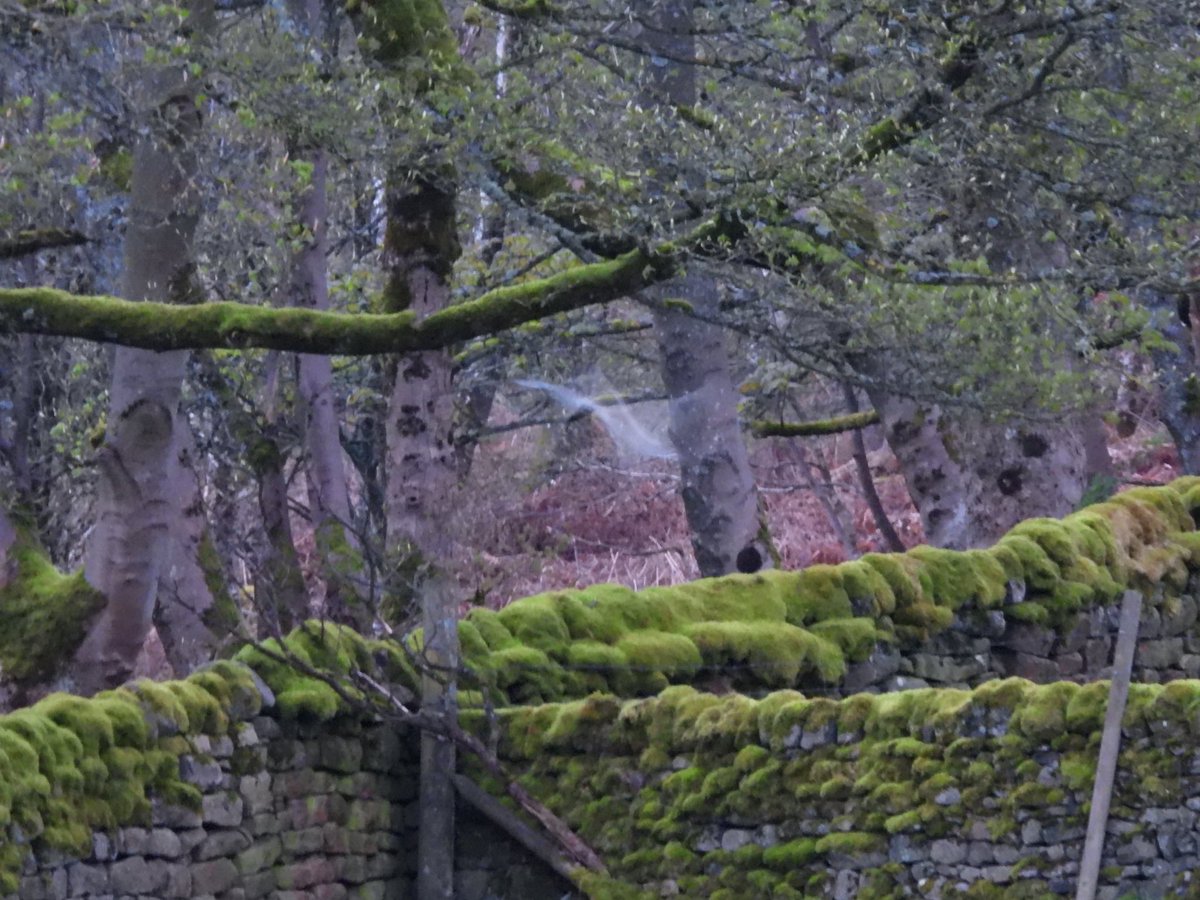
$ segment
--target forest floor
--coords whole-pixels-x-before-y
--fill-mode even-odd
[[[691,551],[675,462],[667,460],[622,459],[600,426],[584,421],[568,427],[575,434],[554,433],[546,428],[526,429],[482,445],[477,456],[461,513],[460,536],[463,546],[475,548],[463,561],[463,589],[477,602],[498,608],[516,598],[544,591],[607,582],[638,588],[677,583],[699,577]],[[814,563],[835,563],[885,546],[865,501],[845,436],[815,439],[754,441],[750,452],[770,529],[784,568],[798,568]],[[1165,435],[1144,426],[1127,439],[1111,434],[1110,449],[1116,475],[1125,484],[1167,483],[1179,474],[1173,446]],[[908,547],[922,543],[922,528],[893,456],[876,434],[869,457],[876,484],[891,521]]]

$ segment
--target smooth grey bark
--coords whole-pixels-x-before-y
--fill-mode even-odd
[[[748,547],[758,555],[759,566],[767,564],[767,554],[756,546],[760,527],[756,486],[738,416],[738,396],[731,379],[724,330],[676,309],[657,307],[653,313],[662,360],[662,377],[669,396],[670,434],[681,472],[681,492],[700,575],[713,576],[737,571],[739,554]],[[691,272],[672,284],[668,297],[686,299],[700,315],[715,311],[716,287],[709,277]]]
[[[97,521],[87,548],[84,577],[109,600],[76,653],[72,666],[77,690],[88,694],[123,681],[132,671],[150,628],[164,562],[170,558],[172,527],[179,515],[171,489],[175,482],[178,406],[187,351],[156,353],[118,347],[114,359],[106,441],[98,454]],[[180,67],[148,66],[141,76],[137,99],[145,126],[134,148],[129,215],[125,245],[122,293],[127,299],[185,302],[194,296],[192,243],[199,213],[194,140],[202,123],[193,88]],[[206,34],[214,23],[212,0],[192,0],[187,21],[194,38]]]
[[[697,565],[702,576],[715,576],[739,570],[754,571],[770,564],[769,555],[758,539],[761,528],[757,491],[738,415],[738,395],[732,381],[725,331],[707,320],[717,313],[718,291],[713,277],[694,264],[688,273],[651,292],[654,321],[662,360],[662,376],[669,398],[670,434],[681,472],[681,492]],[[671,60],[693,55],[692,0],[642,0],[647,49]],[[696,99],[695,73],[691,66],[674,63],[660,65],[652,63],[644,69],[649,102],[692,106]],[[685,301],[692,314],[662,301],[666,299]]]
[[[297,354],[298,387],[304,426],[305,470],[311,523],[315,532],[322,577],[326,584],[326,610],[339,621],[361,622],[366,617],[353,609],[369,602],[361,590],[362,555],[358,539],[351,527],[351,504],[339,432],[339,418],[330,356],[313,354]],[[311,178],[294,203],[296,219],[308,237],[290,260],[286,305],[325,311],[330,309],[328,286],[328,188],[329,154],[323,147],[294,146],[294,155],[311,163]],[[307,53],[326,55],[328,45],[326,3],[321,0],[288,0],[289,23]]]
[[[176,503],[176,519],[171,530],[169,563],[160,573],[153,619],[166,655],[177,677],[182,677],[215,657],[223,646],[234,640],[245,636],[238,608],[228,593],[227,580],[213,542],[197,466],[193,435],[186,421],[180,416],[176,423],[174,457],[169,490]]]

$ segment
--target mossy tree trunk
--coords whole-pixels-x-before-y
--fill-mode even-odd
[[[434,671],[425,675],[422,706],[454,715],[453,685],[442,681],[458,664],[456,605],[446,567],[452,546],[449,537],[457,469],[451,433],[453,420],[452,359],[445,350],[410,354],[396,358],[386,424],[388,467],[386,498],[389,553],[412,584],[396,586],[416,599],[421,606],[425,658]],[[385,257],[389,270],[388,299],[413,311],[421,319],[449,303],[451,269],[459,251],[456,233],[455,192],[445,173],[406,175],[397,173],[389,186]],[[455,750],[451,743],[426,734],[422,739],[421,830],[417,895],[423,900],[453,897],[453,857],[445,851],[453,847]]]
[[[705,320],[717,316],[718,290],[713,275],[694,262],[685,275],[652,290],[654,323],[661,356],[662,377],[669,396],[670,434],[680,468],[682,497],[698,568],[702,576],[717,576],[741,569],[754,571],[770,561],[757,540],[760,529],[758,495],[738,414],[738,395],[733,383],[724,329]],[[657,64],[657,58],[671,60],[691,58],[695,52],[692,22],[693,0],[641,0],[648,52],[656,56],[655,62],[645,66],[644,79],[649,103],[691,108],[696,101],[695,72],[693,67],[677,63]],[[691,309],[686,311],[662,300],[681,300]],[[659,164],[652,156],[648,161],[653,171]]]
[[[452,496],[456,481],[455,455],[451,437],[453,423],[452,360],[444,346],[395,358],[385,430],[387,449],[386,519],[388,556],[412,579],[412,592],[422,611],[424,672],[421,708],[452,722],[456,720],[455,672],[459,663],[457,606],[446,568],[451,547],[448,524],[454,511]],[[450,304],[452,269],[461,251],[457,233],[455,172],[446,160],[438,160],[436,151],[417,168],[394,167],[389,174],[386,196],[387,223],[383,251],[387,277],[384,300],[388,312],[408,312],[418,324],[446,311]],[[441,0],[420,0],[414,3],[363,3],[359,22],[372,45],[376,61],[410,85],[418,100],[435,78],[450,86],[460,73],[457,43]],[[451,900],[454,896],[455,773],[457,752],[451,741],[426,733],[422,736],[417,887],[417,900]]]
[[[151,626],[159,581],[170,553],[172,530],[180,515],[173,488],[179,446],[177,416],[187,352],[153,353],[119,347],[114,358],[106,439],[98,455],[97,521],[87,547],[85,577],[108,601],[77,651],[72,666],[77,688],[88,694],[123,681],[131,672]],[[180,67],[147,66],[136,88],[144,125],[134,151],[122,292],[127,299],[187,302],[195,298],[192,245],[199,209],[194,142],[202,122],[192,83]],[[212,0],[191,0],[187,24],[193,39],[207,33],[214,21]]]

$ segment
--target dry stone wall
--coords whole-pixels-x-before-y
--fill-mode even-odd
[[[165,739],[178,754],[180,780],[196,790],[199,803],[176,804],[150,794],[148,816],[135,825],[97,830],[90,834],[90,848],[67,851],[50,846],[38,837],[24,841],[20,828],[9,827],[7,839],[25,850],[15,897],[21,900],[62,900],[77,897],[221,898],[243,900],[271,897],[280,900],[402,897],[409,895],[415,860],[416,763],[410,746],[387,728],[340,718],[312,726],[261,715],[233,722],[225,733],[175,735]]]
[[[593,897],[830,898],[1020,898],[1074,895],[1108,684],[1039,686],[1021,679],[1005,679],[969,691],[929,689],[835,701],[784,691],[756,701],[735,694],[718,697],[675,686],[654,699],[622,703],[610,697],[507,713],[504,752],[524,773],[523,782],[595,846],[609,865],[614,880],[587,883]],[[1103,862],[1100,898],[1200,896],[1200,681],[1178,681],[1168,685],[1135,685],[1131,693]]]
[[[845,676],[832,686],[813,679],[801,682],[798,689],[818,695],[848,696],[861,691],[891,691],[925,687],[971,687],[992,679],[1015,676],[1042,683],[1064,680],[1083,682],[1109,677],[1119,618],[1119,606],[1111,603],[1074,613],[1066,623],[1047,625],[1006,618],[1002,610],[961,609],[947,629],[917,643],[878,645],[866,660],[848,665]],[[1160,587],[1152,588],[1142,611],[1132,679],[1145,684],[1200,677],[1200,633],[1197,629],[1199,580],[1192,572],[1183,591],[1167,593]]]

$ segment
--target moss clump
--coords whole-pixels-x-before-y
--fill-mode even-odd
[[[687,627],[686,633],[699,649],[706,666],[741,671],[766,685],[787,686],[794,684],[802,673],[814,672],[822,681],[831,683],[840,678],[845,669],[845,660],[838,645],[811,632],[783,622],[704,622]]]
[[[57,571],[43,552],[22,535],[8,553],[16,575],[0,592],[0,668],[4,677],[20,682],[42,681],[52,677],[58,667],[71,658],[85,635],[89,622],[104,606],[106,598],[87,583],[81,572],[65,575]]]
[[[89,699],[53,693],[34,706],[0,717],[0,828],[16,823],[28,839],[82,859],[91,853],[93,832],[150,823],[152,795],[169,803],[198,807],[200,792],[180,779],[179,755],[191,748],[183,737],[160,737],[178,730],[197,733],[213,724],[227,723],[229,713],[256,714],[261,699],[246,668],[232,663],[220,663],[184,681],[106,691]],[[18,874],[29,844],[7,844],[15,851],[0,853],[0,882],[9,885]]]
[[[281,641],[273,638],[256,645],[248,645],[236,654],[235,659],[253,669],[275,693],[278,712],[283,718],[327,721],[345,709],[345,702],[336,690],[324,680],[304,674],[287,661],[292,659],[339,680],[340,689],[351,699],[361,698],[362,694],[347,677],[357,669],[386,682],[399,683],[416,688],[416,674],[402,649],[388,642],[367,640],[347,626],[330,622],[313,620],[299,626]]]

